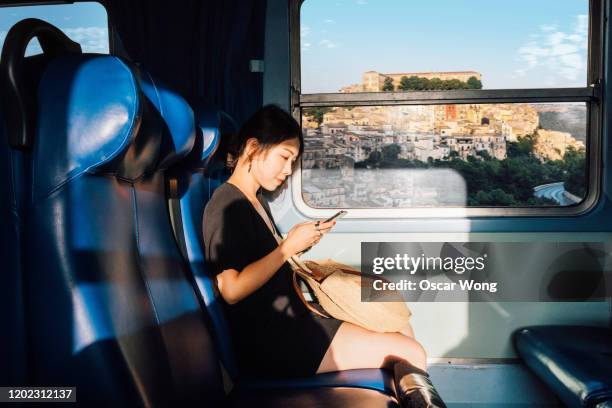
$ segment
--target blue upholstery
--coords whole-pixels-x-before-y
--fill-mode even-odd
[[[27,333],[23,287],[24,276],[22,251],[24,219],[31,200],[31,162],[29,149],[35,128],[36,104],[36,91],[42,74],[46,67],[51,56],[80,53],[80,46],[72,41],[58,29],[43,21],[34,19],[26,19],[13,26],[9,31],[4,42],[0,64],[0,205],[0,256],[3,266],[0,282],[0,325],[8,335],[0,336],[0,359],[4,364],[0,374],[0,383],[9,385],[22,385],[27,383],[27,357],[26,353]],[[35,34],[45,53],[28,57],[24,56],[26,45]]]
[[[514,344],[517,351],[524,361],[559,397],[569,407],[586,407],[605,406],[605,402],[612,405],[612,329],[603,327],[573,326],[535,326],[521,329],[514,333]]]
[[[55,191],[69,181],[89,171],[97,171],[111,173],[117,171],[115,167],[120,161],[114,159],[126,153],[141,123],[141,109],[135,79],[128,67],[119,58],[96,56],[64,57],[52,63],[41,80],[39,99],[39,106],[45,107],[39,111],[39,124],[36,145],[34,151],[41,155],[39,160],[35,157],[33,176],[33,197],[36,202]],[[66,127],[59,130],[67,132],[64,138],[53,136],[58,132],[56,123]],[[113,86],[95,86],[91,81],[92,77],[103,83],[113,84]],[[145,171],[142,165],[137,173],[131,175],[130,179],[137,179]],[[72,121],[66,126],[65,121],[57,118],[68,118]],[[52,103],[55,98],[69,103]],[[155,155],[157,151],[147,152]]]
[[[282,388],[309,389],[321,387],[338,387],[361,388],[384,392],[389,395],[395,394],[395,387],[393,379],[386,371],[379,369],[355,369],[342,371],[326,373],[306,378],[290,379],[275,379],[271,380],[261,379],[245,379],[240,382],[241,389],[248,390],[262,390],[274,388]]]
[[[158,168],[165,169],[171,167],[190,153],[194,147],[196,139],[196,132],[193,111],[187,102],[181,97],[170,89],[164,84],[154,80],[149,73],[144,70],[140,72],[140,85],[143,92],[152,103],[160,116],[163,117],[166,131],[170,133],[171,137],[164,137],[163,141],[170,144],[162,146],[163,161],[158,164]]]
[[[0,107],[0,218],[2,222],[0,226],[0,257],[3,267],[0,276],[0,326],[4,332],[10,335],[0,335],[0,359],[3,363],[0,372],[0,384],[21,385],[25,383],[26,369],[26,336],[24,316],[24,304],[22,284],[23,278],[22,274],[21,243],[23,215],[27,200],[26,189],[29,169],[27,165],[29,161],[27,152],[17,150],[9,147],[2,114],[4,106]]]
[[[32,383],[44,385],[77,385],[79,403],[98,406],[171,405],[220,404],[223,394],[219,371],[212,344],[197,298],[189,281],[168,220],[165,177],[158,164],[183,159],[193,145],[187,133],[176,129],[190,128],[188,123],[167,132],[156,108],[170,102],[160,97],[147,101],[139,91],[136,78],[121,60],[109,56],[62,57],[52,63],[41,81],[38,122],[33,154],[33,183],[34,201],[26,230],[28,315],[32,332]]]
[[[202,135],[203,142],[201,160],[198,167],[207,168],[208,173],[216,166],[220,169],[225,169],[225,163],[218,161],[215,163],[213,159],[215,154],[221,147],[222,142],[226,142],[230,138],[238,131],[238,127],[235,121],[227,114],[214,108],[202,103],[196,103],[196,121],[198,128]],[[226,169],[225,174],[229,176]]]
[[[222,131],[226,134],[236,129],[230,119],[220,114],[215,110],[198,105],[195,109],[195,116],[198,133],[198,147],[193,156],[177,173],[183,187],[179,200],[184,238],[188,260],[197,288],[213,324],[217,349],[224,367],[233,378],[237,377],[237,372],[232,350],[232,344],[227,325],[224,318],[222,307],[217,298],[216,289],[207,268],[204,257],[203,246],[202,218],[205,207],[217,187],[227,180],[229,173],[225,168],[224,164],[212,159],[212,155],[217,149],[219,145]]]

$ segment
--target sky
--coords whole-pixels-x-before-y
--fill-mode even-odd
[[[586,87],[588,30],[588,0],[524,0],[502,1],[480,0],[305,0],[301,9],[301,64],[303,93],[337,92],[340,87],[361,82],[362,73],[371,70],[384,73],[434,71],[476,71],[482,74],[483,89],[519,88]]]
[[[432,71],[476,71],[482,74],[483,89],[521,88],[578,87],[586,86],[588,0],[524,0],[502,1],[480,0],[304,0],[301,10],[302,93],[337,92],[341,87],[361,82],[363,72],[373,70],[384,73]],[[71,38],[81,44],[85,52],[108,52],[107,12],[98,2],[74,4],[0,8],[0,46],[12,24],[26,17],[41,18],[59,27]],[[34,39],[28,50],[28,54],[40,52],[38,42]]]
[[[81,3],[38,6],[0,8],[0,47],[4,42],[7,31],[17,22],[26,18],[38,18],[46,21],[60,28],[69,37],[73,40],[80,43],[84,52],[108,53],[108,23],[106,10],[99,3],[91,2]],[[30,44],[26,52],[29,55],[41,52],[39,42],[34,39]]]

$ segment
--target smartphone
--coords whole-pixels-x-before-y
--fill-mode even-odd
[[[326,223],[342,217],[347,214],[347,212],[346,210],[342,210],[338,212],[331,217],[323,221],[323,223]]]
[[[324,223],[329,222],[342,217],[347,214],[348,211],[344,210],[342,210],[338,212],[331,217],[321,222]],[[309,247],[297,254],[299,256],[305,253],[311,249],[313,247]]]

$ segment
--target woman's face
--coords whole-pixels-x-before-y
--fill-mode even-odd
[[[281,143],[270,147],[254,157],[251,171],[258,182],[265,190],[272,191],[279,187],[292,172],[293,166],[297,158],[299,151],[299,138],[292,138]]]

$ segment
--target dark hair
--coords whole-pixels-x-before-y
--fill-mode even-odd
[[[302,155],[304,147],[303,137],[301,129],[296,120],[286,111],[275,105],[266,105],[255,112],[243,125],[236,136],[232,138],[228,146],[227,151],[232,156],[228,163],[228,167],[232,168],[236,166],[238,159],[243,153],[245,149],[247,140],[251,138],[256,138],[262,151],[263,151],[286,140],[297,138],[299,139],[299,149],[298,158]]]

